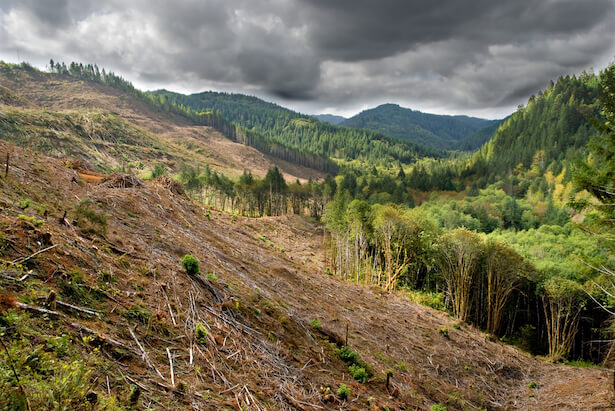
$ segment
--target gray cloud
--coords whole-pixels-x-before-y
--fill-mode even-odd
[[[0,0],[0,58],[14,62],[16,53],[36,64],[44,64],[49,58],[93,62],[116,71],[144,87],[162,87],[194,92],[209,88],[257,94],[307,112],[331,111],[345,113],[383,102],[393,102],[424,110],[497,116],[509,112],[557,76],[607,64],[615,53],[614,39],[615,0],[519,0],[504,2],[489,0],[444,0],[437,2],[422,0],[262,0],[190,0],[171,2],[162,0],[106,1],[82,0]]]

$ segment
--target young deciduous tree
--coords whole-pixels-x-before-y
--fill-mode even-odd
[[[464,322],[468,318],[471,307],[471,292],[479,267],[481,257],[483,253],[483,247],[481,239],[477,234],[464,228],[458,228],[447,233],[442,236],[438,248],[438,255],[437,262],[447,287],[447,292],[452,304],[454,316]]]
[[[371,207],[366,201],[354,199],[348,206],[347,218],[350,228],[350,235],[353,239],[353,253],[355,277],[357,283],[361,280],[362,268],[366,260],[367,255],[368,241],[372,231],[370,216]]]
[[[398,208],[392,205],[383,205],[375,208],[374,213],[374,231],[383,254],[384,260],[383,269],[385,276],[382,283],[387,291],[391,291],[396,288],[398,278],[404,271],[410,261],[410,255],[408,252],[408,247],[411,240],[412,232],[408,219]]]
[[[519,287],[530,268],[528,264],[521,255],[511,248],[501,243],[493,241],[488,241],[485,246],[485,269],[487,289],[487,331],[492,334],[497,334],[500,327],[503,315],[504,309],[512,293]]]
[[[584,307],[585,303],[585,296],[579,283],[568,279],[560,278],[554,276],[548,279],[542,286],[543,290],[542,299],[547,329],[547,333],[549,349],[549,355],[552,359],[557,360],[564,358],[571,350],[578,327],[580,314]]]

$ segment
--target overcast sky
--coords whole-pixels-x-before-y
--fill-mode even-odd
[[[253,94],[305,113],[330,113],[349,116],[363,109],[387,102],[434,113],[468,114],[490,118],[504,117],[559,75],[603,68],[615,59],[615,0],[228,0],[0,0],[0,59],[10,62],[25,60],[42,68],[52,57],[55,61],[94,63],[116,72],[142,89],[165,88],[181,92],[215,90]]]

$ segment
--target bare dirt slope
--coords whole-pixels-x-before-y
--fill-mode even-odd
[[[613,404],[606,371],[550,365],[498,342],[488,341],[481,332],[461,323],[459,330],[447,314],[413,304],[402,297],[339,281],[323,273],[319,226],[301,217],[249,219],[208,211],[186,199],[177,185],[165,179],[146,183],[124,175],[108,177],[98,184],[88,184],[63,162],[0,143],[0,159],[8,149],[13,164],[6,179],[0,180],[0,256],[4,262],[21,261],[23,268],[9,264],[0,265],[4,313],[15,311],[29,327],[11,331],[2,338],[23,342],[35,351],[66,334],[90,369],[88,391],[96,393],[99,403],[116,397],[119,404],[129,404],[130,387],[141,386],[137,406],[161,409],[426,409],[439,402],[451,409],[607,409]],[[344,343],[348,324],[348,344],[372,372],[364,384],[355,381],[337,351]],[[102,313],[94,316],[60,304],[50,313],[41,313],[52,290],[62,302]],[[201,276],[188,276],[179,261],[188,252],[201,261]],[[347,400],[335,394],[342,383],[351,389]],[[387,371],[392,371],[391,385],[385,389]],[[194,334],[197,326],[208,330],[203,334]],[[447,326],[448,338],[439,331]],[[173,364],[173,386],[169,356]],[[527,387],[534,380],[538,388]]]
[[[209,164],[214,170],[223,172],[230,176],[240,175],[244,170],[249,170],[257,176],[263,177],[271,166],[276,165],[282,170],[288,181],[303,180],[324,177],[322,173],[308,168],[289,164],[283,161],[265,155],[252,147],[233,142],[217,131],[209,127],[193,126],[186,119],[176,115],[156,110],[125,92],[102,84],[75,79],[67,76],[19,68],[7,69],[0,73],[0,104],[12,105],[22,107],[27,104],[31,109],[34,105],[41,108],[62,113],[71,112],[106,111],[114,114],[126,121],[158,137],[161,145],[169,145],[173,154],[170,158],[161,158],[160,161],[167,162],[170,167],[176,167],[178,162],[189,161],[202,165]],[[190,153],[186,153],[176,152],[181,148]]]

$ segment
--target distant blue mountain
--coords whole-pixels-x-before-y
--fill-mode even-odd
[[[410,142],[441,149],[460,149],[471,150],[477,148],[494,134],[501,120],[489,120],[473,117],[429,114],[402,107],[395,104],[384,104],[375,108],[366,110],[340,123],[340,125],[356,128],[375,130]],[[465,139],[478,133],[478,135],[465,142]]]
[[[341,123],[346,120],[348,120],[344,117],[330,114],[318,114],[320,115],[316,115],[312,116],[314,117],[320,121],[329,123],[333,125],[337,125]]]

